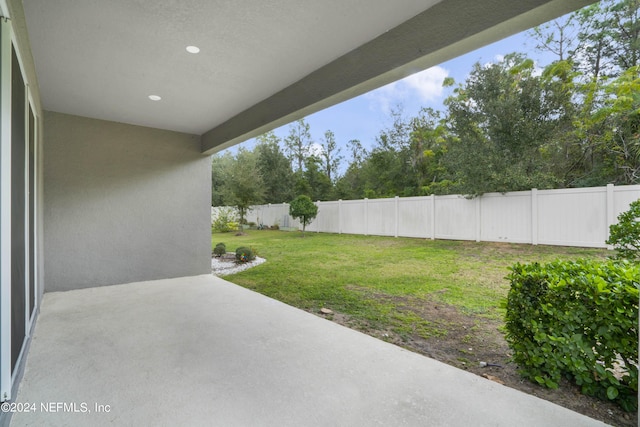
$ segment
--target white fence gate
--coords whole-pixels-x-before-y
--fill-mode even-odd
[[[472,199],[457,195],[339,201],[318,202],[318,216],[306,229],[310,231],[321,232],[440,239],[504,242],[605,248],[610,226],[615,223],[619,214],[628,209],[631,202],[640,198],[640,185],[626,186],[615,186],[610,184],[604,187],[552,190],[534,190],[504,193],[491,193]],[[276,224],[282,227],[301,228],[301,224],[289,216],[289,205],[285,203],[254,206],[247,216],[248,221],[270,226]]]

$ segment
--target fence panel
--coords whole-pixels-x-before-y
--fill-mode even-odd
[[[395,236],[396,228],[396,203],[395,199],[374,199],[368,200],[367,207],[367,234],[385,236]]]
[[[432,231],[432,222],[431,218],[432,214],[432,199],[429,197],[412,197],[410,198],[400,198],[398,201],[398,235],[406,237],[425,238],[431,237]]]
[[[257,225],[262,225],[270,227],[276,225],[282,228],[301,228],[300,221],[289,216],[289,205],[287,202],[282,204],[256,205],[249,210],[246,216],[247,222],[253,222]]]
[[[367,201],[363,200],[354,200],[350,201],[342,201],[341,210],[341,232],[349,234],[367,234],[366,225],[366,215]]]
[[[620,186],[614,187],[613,192],[613,211],[614,221],[617,217],[621,213],[629,209],[629,205],[640,198],[640,185],[636,185],[634,186]]]
[[[339,209],[340,201],[331,201],[329,202],[318,202],[318,214],[311,224],[313,227],[309,226],[309,231],[318,231],[334,233],[339,233],[340,220]]]
[[[318,217],[307,227],[309,231],[408,237],[507,242],[590,247],[606,247],[609,226],[615,223],[618,215],[629,208],[630,203],[640,198],[640,185],[618,186],[609,185],[605,187],[553,190],[537,190],[514,192],[502,194],[492,193],[473,199],[468,199],[458,195],[361,200],[318,202]],[[300,223],[288,215],[289,204],[281,204],[256,206],[247,214],[247,220],[259,224],[302,229]],[[213,218],[217,208],[211,208]]]
[[[436,197],[435,216],[436,223],[435,238],[442,239],[465,240],[476,240],[477,228],[477,224],[476,205],[479,199],[467,199],[461,196],[455,195],[444,196]]]
[[[608,235],[607,220],[607,192],[605,187],[598,188],[555,190],[542,190],[538,192],[538,243],[543,244],[589,247],[603,247]]]
[[[518,192],[508,193],[504,195],[497,193],[484,194],[481,199],[480,214],[480,241],[506,242],[523,243],[532,243],[532,212],[531,191]]]

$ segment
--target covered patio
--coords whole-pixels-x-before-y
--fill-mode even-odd
[[[187,425],[192,426],[354,426],[358,425],[459,426],[595,426],[604,424],[551,403],[384,342],[245,289],[210,275],[194,276],[45,294],[17,402],[38,402],[35,412],[15,413],[11,426]]]
[[[0,425],[364,425],[596,425],[591,419],[345,328],[210,276],[211,155],[278,127],[589,4],[592,0],[374,0],[278,1],[147,0],[0,0],[0,404],[29,404],[34,412],[0,412]]]

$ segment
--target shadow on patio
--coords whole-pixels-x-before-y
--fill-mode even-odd
[[[325,425],[498,426],[584,426],[604,424],[543,400],[503,386],[325,320],[209,275],[197,276],[45,294],[19,394],[18,402],[36,404],[35,412],[14,414],[11,426],[43,425],[54,426],[148,425],[293,426]]]

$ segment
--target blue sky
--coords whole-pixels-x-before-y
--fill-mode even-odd
[[[539,65],[544,66],[552,60],[535,49],[536,41],[525,31],[413,75],[306,117],[305,121],[309,123],[313,141],[317,143],[321,141],[326,130],[333,130],[337,142],[340,147],[345,147],[347,142],[352,139],[358,139],[367,150],[375,146],[375,139],[381,130],[390,127],[392,120],[389,111],[400,105],[405,117],[414,117],[422,107],[430,107],[436,110],[444,111],[443,102],[452,91],[453,87],[443,88],[442,83],[446,77],[454,77],[456,84],[464,82],[476,61],[482,64],[499,61],[508,53],[517,52],[524,52]],[[283,139],[289,134],[289,124],[274,130],[275,134]],[[235,153],[240,146],[250,149],[256,145],[253,139],[228,149]],[[343,160],[342,170],[346,169],[347,163]],[[346,157],[346,150],[343,148],[342,153]]]

